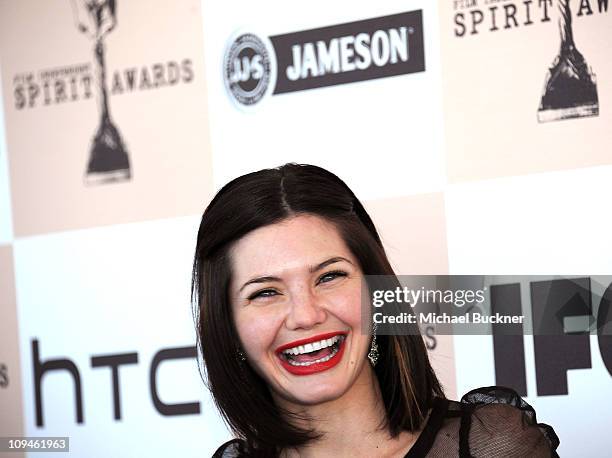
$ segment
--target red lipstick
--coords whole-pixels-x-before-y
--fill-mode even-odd
[[[290,373],[294,375],[309,375],[327,370],[338,364],[342,358],[345,345],[346,336],[346,332],[340,332],[336,331],[322,334],[303,339],[297,340],[281,346],[276,349],[276,353],[283,367]],[[340,340],[331,346],[321,350],[329,349],[327,355],[323,354],[320,359],[329,358],[325,361],[321,361],[315,362],[311,360],[305,362],[308,364],[297,365],[295,360],[293,363],[289,361],[293,357],[282,353],[282,351],[295,347],[331,338],[337,336],[341,336]]]

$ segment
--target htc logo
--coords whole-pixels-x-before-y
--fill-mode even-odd
[[[66,371],[71,375],[73,382],[75,399],[76,423],[84,423],[82,391],[82,384],[79,370],[75,363],[68,358],[40,360],[39,340],[35,339],[31,341],[33,363],[36,417],[36,425],[41,428],[44,424],[42,386],[45,374],[55,371]],[[167,416],[200,414],[200,402],[189,402],[172,404],[164,403],[160,398],[157,383],[157,375],[161,364],[165,361],[188,358],[195,358],[197,354],[196,347],[189,347],[167,348],[159,350],[151,360],[149,372],[149,389],[152,402],[155,408],[161,415]],[[108,368],[111,373],[114,414],[114,420],[121,420],[120,383],[120,367],[128,365],[138,364],[139,360],[137,352],[119,354],[99,355],[90,358],[92,368]]]

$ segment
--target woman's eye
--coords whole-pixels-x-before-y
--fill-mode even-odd
[[[259,298],[265,298],[274,296],[278,294],[277,291],[270,289],[266,289],[255,292],[248,297],[248,299],[251,300]]]
[[[346,277],[346,272],[338,271],[334,271],[326,273],[320,277],[318,283],[326,283],[331,281],[339,277]]]

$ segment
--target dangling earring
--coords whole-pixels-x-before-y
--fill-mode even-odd
[[[379,352],[377,343],[376,339],[377,323],[373,323],[372,334],[372,339],[370,348],[369,352],[367,356],[373,368],[375,366],[378,360],[379,356]]]
[[[247,357],[241,348],[236,348],[236,358],[238,365],[238,375],[242,382],[241,389],[245,389],[247,393],[252,393],[253,389],[249,381],[248,368]]]

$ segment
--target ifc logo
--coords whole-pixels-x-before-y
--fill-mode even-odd
[[[271,51],[272,47],[253,33],[243,33],[234,38],[230,43],[224,57],[224,75],[225,85],[231,98],[243,107],[248,107],[257,104],[268,92],[274,83],[274,55]]]

